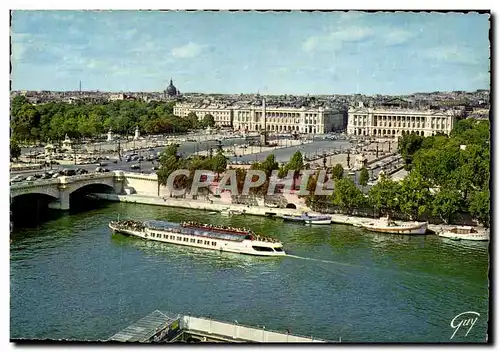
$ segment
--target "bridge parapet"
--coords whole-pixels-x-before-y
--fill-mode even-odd
[[[27,187],[33,187],[49,185],[55,185],[59,183],[60,182],[59,178],[54,178],[56,179],[52,179],[46,180],[48,179],[42,180],[38,179],[38,180],[13,183],[10,186],[11,189],[19,189]]]
[[[99,173],[90,173],[82,175],[68,176],[61,176],[58,178],[61,182],[62,183],[69,183],[76,182],[84,180],[99,179],[114,177],[116,173],[112,172],[107,172],[101,173],[103,172]]]

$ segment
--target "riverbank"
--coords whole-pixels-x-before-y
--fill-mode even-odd
[[[204,200],[197,200],[179,199],[163,197],[136,195],[122,195],[98,193],[92,194],[100,199],[111,201],[173,207],[218,212],[229,208],[243,212],[245,215],[264,216],[271,216],[280,217],[287,214],[298,215],[305,211],[309,212],[312,215],[320,215],[320,213],[315,212],[305,207],[300,209],[276,208],[261,206],[252,206],[237,204],[226,204],[214,202],[211,203]],[[362,223],[370,222],[374,220],[373,218],[355,216],[339,214],[323,214],[332,216],[332,223],[360,227]],[[455,225],[435,224],[428,224],[429,234],[436,234],[443,231],[451,229]],[[477,225],[476,229],[481,232],[487,230]]]

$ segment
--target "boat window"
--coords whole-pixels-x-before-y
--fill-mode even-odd
[[[170,238],[172,240],[176,239],[175,238],[175,236],[171,235]]]
[[[216,242],[212,242],[212,246],[216,246],[218,244]]]
[[[257,251],[269,252],[273,252],[273,249],[269,247],[253,246],[252,247],[253,249]]]
[[[168,235],[165,235],[164,233],[163,237],[164,239],[168,239]]]
[[[201,240],[197,240],[198,245],[199,244],[203,243],[203,241]]]
[[[182,239],[182,237],[178,236],[177,239],[177,241],[181,241]]]
[[[280,247],[275,247],[274,250],[278,252],[282,252],[284,250]]]
[[[207,245],[209,244],[209,241],[204,241],[204,244]]]
[[[190,241],[191,243],[195,243],[196,240],[195,239],[191,239]]]
[[[186,237],[182,240],[185,242],[188,242],[189,240],[190,239]]]

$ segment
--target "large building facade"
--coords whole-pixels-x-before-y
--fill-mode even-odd
[[[187,116],[190,112],[194,112],[200,120],[207,114],[211,114],[214,118],[215,122],[217,126],[230,126],[235,130],[252,132],[266,130],[271,132],[321,134],[333,131],[339,131],[345,129],[344,116],[346,112],[327,108],[309,108],[303,107],[299,108],[267,106],[264,100],[262,106],[195,106],[188,104],[176,104],[174,107],[174,115],[181,117]]]
[[[449,134],[455,125],[456,121],[456,112],[452,110],[445,111],[437,110],[422,110],[376,107],[373,108],[360,106],[348,110],[347,135],[386,137],[398,137],[403,135],[413,133],[423,136],[431,136],[440,133]]]

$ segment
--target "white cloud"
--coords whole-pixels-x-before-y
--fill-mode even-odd
[[[480,64],[488,59],[490,53],[479,53],[464,46],[454,45],[449,46],[441,46],[427,49],[422,52],[422,56],[427,59],[441,63],[445,62],[446,63],[466,64],[475,65]],[[484,54],[484,57],[481,57],[481,54]]]
[[[385,39],[385,43],[388,45],[398,45],[403,44],[409,41],[418,35],[417,34],[417,33],[404,30],[395,29],[397,30],[388,31],[390,32],[386,34]]]
[[[174,48],[171,50],[171,54],[173,57],[180,58],[192,58],[198,56],[202,51],[204,46],[191,42],[187,44],[179,47]]]
[[[355,42],[362,41],[371,37],[374,35],[374,30],[368,27],[350,26],[342,29],[333,31],[325,35],[311,36],[302,44],[303,51],[310,52],[317,50],[336,51],[340,50],[344,42]]]

